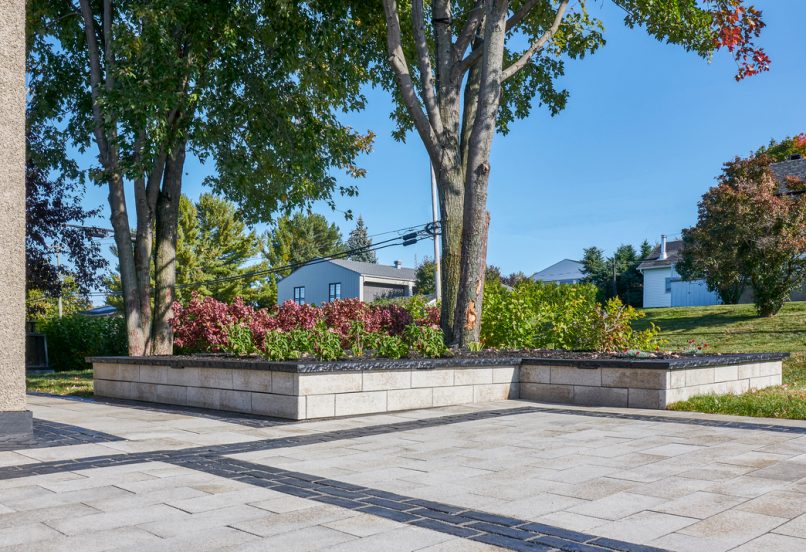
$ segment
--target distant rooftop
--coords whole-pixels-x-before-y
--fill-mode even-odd
[[[655,246],[651,253],[641,262],[637,268],[641,270],[649,268],[654,268],[667,267],[680,261],[682,255],[683,245],[683,240],[667,241],[666,249],[667,255],[666,259],[659,259],[660,255],[660,245]]]
[[[555,282],[560,281],[581,280],[584,276],[581,262],[569,259],[564,259],[532,275],[531,279],[537,281]]]
[[[792,159],[771,164],[770,167],[779,183],[779,192],[782,194],[791,193],[788,187],[787,177],[794,177],[806,183],[806,158],[801,158],[797,159]]]
[[[384,278],[415,281],[417,270],[410,268],[397,268],[394,266],[363,262],[340,259],[331,259],[330,262],[349,270],[360,274]]]

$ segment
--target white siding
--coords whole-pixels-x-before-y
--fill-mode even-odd
[[[677,277],[676,272],[670,267],[660,267],[658,268],[649,268],[643,270],[644,287],[643,290],[643,304],[644,308],[667,307],[671,307],[671,293],[666,291],[666,278]]]
[[[360,275],[352,271],[329,262],[323,262],[302,267],[296,270],[292,274],[278,282],[278,303],[281,304],[286,301],[294,299],[294,287],[305,286],[305,304],[319,304],[326,303],[329,298],[329,283],[341,283],[341,299],[359,298],[360,290]]]

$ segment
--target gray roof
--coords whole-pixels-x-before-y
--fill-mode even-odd
[[[331,259],[330,262],[349,270],[363,275],[394,279],[416,281],[416,269],[406,268],[397,268],[393,266],[347,260],[343,259]]]
[[[585,277],[582,269],[583,265],[578,261],[568,259],[564,259],[532,275],[531,279],[537,281],[547,281],[545,282],[572,280],[580,280]]]
[[[655,246],[651,253],[637,266],[638,270],[653,268],[667,267],[680,261],[682,256],[683,240],[674,240],[672,241],[667,241],[666,252],[667,250],[667,259],[659,259],[660,253],[660,245]]]
[[[806,158],[794,159],[771,164],[770,167],[779,183],[779,193],[789,193],[788,186],[787,177],[794,177],[806,183]]]

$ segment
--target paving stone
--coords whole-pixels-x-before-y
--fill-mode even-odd
[[[776,528],[788,520],[782,518],[734,510],[730,510],[718,514],[682,529],[678,533],[701,538],[710,543],[716,548],[737,546]]]
[[[774,491],[751,500],[746,501],[737,507],[738,510],[785,518],[794,518],[806,513],[806,493],[790,491]]]
[[[601,536],[635,543],[644,544],[698,522],[697,518],[648,511],[644,511],[625,518],[595,527],[595,533]]]
[[[733,496],[704,492],[696,492],[653,507],[652,510],[663,513],[694,518],[704,519],[726,510],[730,509],[744,502],[745,499]]]
[[[56,537],[37,541],[31,544],[5,547],[1,548],[4,552],[104,552],[108,550],[133,546],[141,546],[152,543],[163,543],[162,539],[142,529],[135,527],[123,527],[110,530],[91,532],[77,535]]]
[[[234,528],[264,537],[327,523],[356,516],[361,512],[355,512],[329,505],[319,505],[315,507],[299,510],[231,524]]]
[[[644,510],[650,509],[665,501],[660,498],[626,492],[622,492],[607,497],[570,508],[569,512],[611,520],[615,520],[620,519]]]
[[[733,549],[736,552],[761,552],[782,551],[791,552],[806,550],[806,539],[799,538],[771,533],[767,533],[740,546]]]
[[[73,519],[64,519],[47,522],[51,527],[67,535],[75,535],[85,532],[98,531],[120,527],[134,526],[159,520],[177,520],[186,519],[188,515],[183,511],[160,504],[141,508],[93,514]]]
[[[803,514],[774,529],[774,532],[786,535],[802,538],[806,538],[806,514]]]
[[[58,531],[43,523],[26,523],[0,529],[0,543],[4,546],[23,545],[30,546],[34,543],[48,539],[57,538],[62,536]]]
[[[261,509],[246,505],[237,505],[193,514],[180,520],[159,520],[142,524],[138,526],[162,538],[169,538],[195,534],[214,527],[222,527],[236,523],[259,519],[266,519],[274,514]]]
[[[403,527],[403,525],[394,521],[366,514],[359,515],[323,524],[325,526],[358,537],[365,537],[398,528]]]

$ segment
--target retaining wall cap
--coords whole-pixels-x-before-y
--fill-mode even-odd
[[[210,355],[188,356],[106,357],[87,357],[86,362],[93,363],[131,364],[173,367],[179,369],[187,367],[206,368],[236,368],[252,370],[267,370],[298,373],[313,373],[347,371],[403,370],[425,370],[445,368],[469,368],[487,366],[517,366],[524,365],[571,366],[586,369],[591,369],[607,367],[676,370],[714,366],[735,365],[779,361],[789,357],[789,353],[743,353],[735,354],[693,356],[663,359],[628,358],[592,359],[566,359],[514,356],[510,357],[478,358],[400,359],[366,359],[323,362],[313,361],[273,361],[231,358]]]

